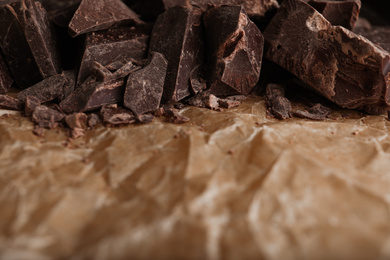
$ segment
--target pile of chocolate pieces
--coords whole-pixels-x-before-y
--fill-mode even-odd
[[[389,81],[390,61],[390,42],[386,42],[380,29],[372,27],[367,20],[358,19],[361,6],[360,0],[341,1],[263,0],[189,0],[185,1],[159,0],[0,0],[0,108],[19,110],[26,116],[31,117],[35,125],[34,133],[41,136],[45,129],[52,129],[59,125],[70,128],[71,137],[76,138],[84,134],[85,129],[91,128],[99,122],[110,125],[119,125],[151,122],[155,116],[166,116],[170,122],[179,123],[188,122],[188,118],[180,114],[178,109],[188,105],[220,110],[237,106],[255,89],[265,89],[267,105],[274,116],[284,119],[294,115],[319,120],[324,119],[331,110],[319,103],[305,110],[292,111],[291,104],[284,94],[289,82],[297,82],[306,88],[313,90],[343,108],[356,109],[372,114],[381,114],[388,110],[390,103]]]

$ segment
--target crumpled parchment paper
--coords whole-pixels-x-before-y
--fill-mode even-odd
[[[33,123],[16,113],[0,119],[0,259],[213,259],[390,259],[390,122],[383,116],[366,116],[353,111],[334,111],[329,119],[319,122],[296,118],[282,121],[267,116],[264,101],[261,97],[250,97],[240,107],[219,112],[191,107],[181,112],[192,119],[189,124],[175,125],[159,119],[150,124],[111,128],[100,126],[73,142],[70,148],[65,147],[66,134],[64,129],[49,130],[43,139],[32,134]]]

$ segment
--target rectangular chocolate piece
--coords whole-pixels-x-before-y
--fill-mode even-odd
[[[114,80],[105,82],[86,81],[69,96],[60,103],[60,108],[66,113],[82,112],[94,110],[99,108],[107,104],[114,104],[122,102],[125,89],[124,84],[125,84],[123,79]]]
[[[222,6],[210,8],[204,15],[204,21],[206,34],[208,57],[208,77],[211,93],[219,96],[237,94],[247,95],[257,83],[259,79],[263,53],[264,41],[263,36],[257,26],[250,20],[241,6]]]
[[[0,2],[0,45],[5,59],[17,85],[23,88],[28,87],[40,81],[44,78],[61,73],[60,62],[56,47],[56,43],[54,39],[54,34],[48,20],[46,12],[39,2],[35,2],[31,0],[14,0]]]
[[[0,94],[4,94],[5,93],[11,88],[13,81],[13,79],[10,73],[7,65],[2,55],[1,50],[0,51]]]
[[[79,85],[92,74],[92,65],[95,61],[105,66],[114,62],[119,61],[125,64],[131,59],[138,60],[146,58],[149,44],[150,35],[150,28],[145,27],[141,28],[129,27],[131,28],[124,28],[112,29],[105,31],[88,34],[85,41],[85,48],[78,75],[77,85]]]
[[[151,59],[150,63],[143,68],[131,74],[128,78],[124,98],[124,105],[131,110],[137,115],[141,115],[150,112],[156,111],[159,107],[163,91],[164,83],[166,75],[168,62],[161,53],[152,53]]]
[[[361,0],[339,1],[310,0],[308,3],[312,6],[318,11],[333,25],[339,25],[344,27],[347,29],[352,30],[355,26],[355,24],[359,16],[361,5]]]
[[[205,57],[205,50],[203,30],[201,21],[202,17],[201,9],[177,6],[169,9],[158,17],[153,30],[150,45],[150,52],[157,52],[162,54],[168,61],[167,75],[165,79],[162,103],[176,102],[190,95],[190,89],[189,84],[191,72],[196,68],[204,63]]]
[[[130,9],[120,0],[82,0],[77,10],[74,15],[69,24],[69,33],[74,37],[88,32],[92,32],[106,29],[121,25],[142,24],[142,21],[138,18],[137,14]]]
[[[359,36],[340,26],[333,26],[317,11],[305,2],[298,0],[284,0],[281,6],[264,33],[266,44],[265,57],[281,66],[299,78],[311,88],[342,107],[361,110],[373,114],[380,114],[389,108],[390,100],[389,82],[390,76],[390,55],[365,38]]]

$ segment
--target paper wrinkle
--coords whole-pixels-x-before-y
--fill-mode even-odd
[[[250,97],[239,107],[220,112],[196,108],[187,108],[180,112],[191,119],[190,123],[175,125],[160,117],[150,124],[108,128],[100,126],[70,144],[72,148],[66,148],[63,143],[67,138],[65,129],[48,130],[42,139],[32,133],[33,123],[17,114],[0,118],[0,259],[188,259],[379,259],[387,259],[390,254],[390,139],[389,135],[390,123],[384,116],[364,116],[349,110],[349,118],[342,117],[343,110],[333,112],[330,119],[319,122],[296,118],[280,121],[267,116],[264,100],[258,97]],[[8,113],[1,109],[0,114]]]

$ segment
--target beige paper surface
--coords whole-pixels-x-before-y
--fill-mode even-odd
[[[84,137],[72,142],[72,148],[65,148],[66,135],[63,129],[50,130],[43,139],[32,134],[32,122],[16,114],[0,120],[0,259],[272,259],[390,259],[390,150],[389,123],[384,116],[361,116],[355,112],[335,111],[328,120],[319,122],[296,118],[282,121],[267,117],[264,102],[261,97],[251,97],[239,107],[219,112],[195,108],[186,108],[182,113],[191,118],[190,123],[177,126],[158,119],[150,124],[111,128],[99,126]],[[341,117],[343,113],[351,113],[350,118]]]

